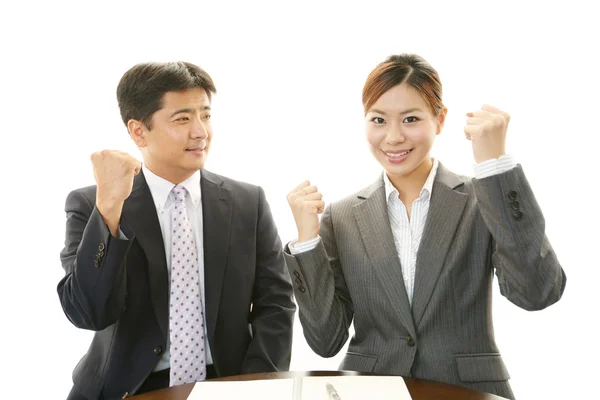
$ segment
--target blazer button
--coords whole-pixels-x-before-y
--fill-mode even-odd
[[[153,350],[155,355],[159,356],[161,355],[163,351],[161,346],[158,346]]]
[[[96,260],[94,260],[93,263],[96,268],[99,268],[99,262]]]
[[[104,243],[100,243],[99,247],[98,248],[99,251],[102,251],[106,248],[105,247]]]
[[[299,278],[301,277],[301,275],[298,271],[294,271],[294,275]]]
[[[304,286],[299,286],[299,288],[298,288],[301,293],[304,293],[306,290]]]
[[[511,208],[516,211],[518,211],[520,208],[520,203],[517,201],[515,200],[510,203],[511,204]]]
[[[523,216],[523,213],[520,211],[516,211],[513,215],[516,220],[521,220]]]
[[[100,250],[98,254],[99,257],[103,257],[104,255],[104,251]]]
[[[415,344],[415,342],[411,336],[409,335],[407,339],[407,342],[408,346],[413,347]]]
[[[303,284],[302,279],[301,281],[298,277],[296,280],[295,278],[295,282],[299,285],[302,285]]]
[[[508,198],[511,200],[515,200],[517,197],[517,192],[513,190],[511,190],[508,194]]]

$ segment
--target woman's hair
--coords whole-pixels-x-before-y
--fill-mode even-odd
[[[423,97],[428,104],[434,116],[437,117],[442,111],[445,108],[442,101],[442,85],[437,72],[428,62],[418,55],[412,54],[402,54],[391,56],[377,66],[369,75],[363,88],[362,99],[365,115],[378,99],[386,92],[393,87],[405,82],[417,90]]]

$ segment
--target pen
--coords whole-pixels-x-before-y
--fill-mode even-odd
[[[330,399],[333,400],[341,400],[341,399],[334,387],[329,383],[327,383],[326,386],[327,391]]]

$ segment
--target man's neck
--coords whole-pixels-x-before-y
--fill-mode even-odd
[[[172,183],[175,185],[177,185],[183,182],[192,176],[196,171],[183,170],[179,168],[174,168],[164,167],[160,168],[155,165],[149,165],[144,162],[144,166],[155,175]]]

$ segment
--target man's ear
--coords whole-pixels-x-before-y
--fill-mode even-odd
[[[440,113],[437,118],[438,126],[436,134],[440,134],[444,125],[448,109],[445,106],[442,111]]]
[[[127,124],[128,131],[130,136],[136,145],[141,148],[146,147],[147,143],[146,144],[147,139],[148,131],[144,124],[140,121],[134,119],[130,119]]]

